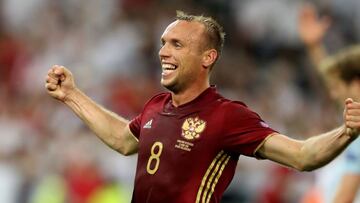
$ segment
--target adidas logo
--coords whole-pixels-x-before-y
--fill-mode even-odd
[[[152,124],[153,119],[149,120],[143,127],[143,128],[150,129]]]

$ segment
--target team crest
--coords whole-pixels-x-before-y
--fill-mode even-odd
[[[199,138],[201,133],[205,130],[206,124],[206,122],[202,120],[201,120],[197,117],[193,118],[187,118],[184,122],[182,126],[182,135],[185,139],[190,140],[197,139]]]

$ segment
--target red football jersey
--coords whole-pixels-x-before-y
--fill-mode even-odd
[[[244,103],[227,100],[215,91],[215,87],[210,87],[192,101],[178,107],[173,107],[170,93],[165,93],[155,96],[146,104],[142,113],[130,122],[130,130],[139,139],[138,159],[132,203],[196,203],[201,202],[216,203],[220,202],[222,194],[232,180],[235,170],[239,155],[253,156],[266,137],[275,132],[265,124],[259,115],[248,109]]]

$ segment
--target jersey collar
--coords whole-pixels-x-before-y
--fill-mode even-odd
[[[191,112],[197,111],[198,109],[207,105],[220,98],[222,97],[218,94],[217,89],[215,85],[211,85],[211,86],[202,92],[201,94],[191,101],[176,107],[172,104],[171,96],[170,92],[167,100],[165,103],[163,111],[166,114],[175,114]]]

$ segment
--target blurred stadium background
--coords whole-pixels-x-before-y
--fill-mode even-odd
[[[195,14],[213,15],[224,27],[227,34],[224,52],[212,75],[212,81],[225,96],[245,102],[258,113],[274,128],[285,134],[301,139],[332,128],[341,121],[341,113],[336,111],[309,61],[297,34],[297,16],[303,1],[279,0],[110,0],[103,1],[94,0],[0,0],[0,203],[126,203],[130,201],[137,156],[124,157],[109,149],[90,133],[72,112],[46,94],[44,86],[44,79],[48,69],[54,64],[66,65],[73,71],[78,86],[99,103],[129,119],[138,114],[146,100],[156,93],[164,90],[159,86],[160,68],[158,60],[159,38],[167,24],[173,21],[176,9]],[[268,162],[241,157],[236,176],[221,202],[225,203],[236,202],[299,202],[314,182],[314,173],[299,173]],[[358,42],[360,37],[360,0],[317,0],[316,3],[322,14],[331,15],[333,23],[324,43],[331,53]]]

